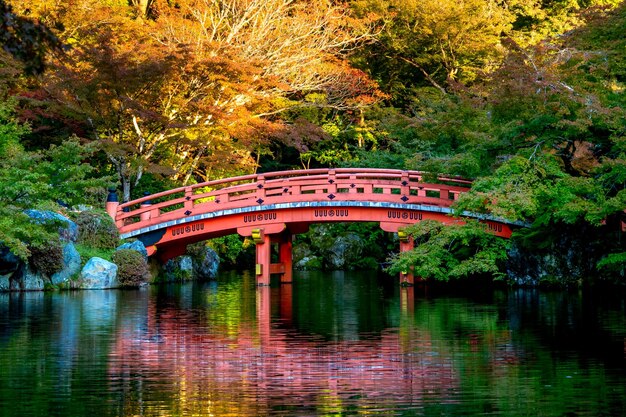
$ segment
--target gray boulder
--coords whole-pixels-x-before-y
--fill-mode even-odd
[[[565,286],[577,286],[590,278],[599,276],[596,264],[604,252],[604,238],[598,235],[598,228],[591,227],[565,225],[552,234],[550,243],[541,248],[533,248],[523,247],[515,242],[509,250],[506,266],[509,279],[514,284],[524,286],[552,285]]]
[[[307,270],[321,270],[323,266],[323,257],[315,256],[306,256],[299,259],[293,264],[293,269],[306,271]]]
[[[294,244],[292,253],[293,255],[293,270],[321,270],[323,265],[323,257],[318,256],[314,253],[309,245],[305,243],[297,243],[299,244]]]
[[[121,287],[117,279],[117,265],[100,258],[94,257],[89,260],[82,270],[80,275],[79,288],[84,289],[104,289]]]
[[[81,266],[81,258],[73,243],[68,242],[63,249],[63,268],[50,277],[52,283],[57,285],[67,281],[80,272]]]
[[[0,292],[5,292],[10,290],[10,274],[6,274],[8,275],[0,275]]]
[[[60,214],[50,211],[45,211],[30,209],[23,212],[31,218],[32,218],[35,223],[39,224],[43,224],[51,222],[58,222],[64,225],[59,228],[59,234],[62,240],[74,242],[77,242],[79,232],[77,224]]]
[[[311,249],[323,258],[323,267],[330,270],[344,270],[353,266],[362,257],[364,246],[364,242],[358,234],[350,232],[345,232],[338,235],[334,232],[332,225],[326,224],[321,224],[311,228],[310,236],[311,242]]]
[[[137,251],[138,252],[143,255],[146,260],[148,259],[148,255],[147,250],[142,241],[136,240],[136,241],[125,243],[117,247],[116,250],[128,249]]]
[[[218,254],[211,248],[207,246],[204,246],[193,259],[194,274],[199,279],[207,279],[216,278],[220,262]]]
[[[43,291],[46,281],[47,281],[42,273],[31,268],[31,266],[23,263],[10,280],[10,291]]]
[[[187,281],[193,279],[194,275],[193,259],[189,256],[181,256],[167,261],[164,267],[164,274],[166,282]]]
[[[342,236],[338,236],[333,243],[329,250],[328,262],[331,269],[342,270],[347,268],[361,257],[363,249],[363,241],[357,234],[349,233]]]

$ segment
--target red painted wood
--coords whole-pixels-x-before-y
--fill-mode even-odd
[[[462,178],[440,177],[439,180],[447,184],[432,184],[422,182],[422,173],[414,171],[387,170],[377,169],[338,169],[334,170],[316,169],[317,170],[287,171],[245,176],[208,182],[166,191],[118,205],[115,217],[118,228],[123,233],[171,220],[185,217],[185,212],[190,212],[194,215],[212,212],[258,205],[257,200],[262,199],[264,205],[297,202],[343,201],[390,202],[447,206],[452,204],[451,195],[455,200],[460,193],[466,192],[471,182]],[[141,207],[141,203],[150,200],[153,205]]]
[[[412,270],[401,272],[400,277],[400,285],[408,285],[412,286],[414,283],[414,275]],[[405,239],[400,238],[400,252],[408,252],[414,248],[414,243],[413,238],[409,237]]]
[[[283,269],[281,272],[281,283],[288,283],[292,282],[293,276],[292,269],[292,242],[291,235],[284,235],[279,244],[279,259],[282,266],[283,264]]]
[[[271,252],[270,235],[263,235],[262,240],[256,244],[256,272],[257,284],[261,286],[261,285],[266,286],[270,284],[271,264]]]

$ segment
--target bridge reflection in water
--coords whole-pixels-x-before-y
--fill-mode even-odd
[[[415,328],[412,308],[413,288],[403,288],[400,299],[412,301],[398,305],[399,328],[381,328],[380,332],[362,335],[358,330],[349,330],[361,319],[356,315],[350,319],[357,300],[333,300],[349,304],[333,312],[343,317],[330,318],[346,320],[336,332],[315,334],[298,327],[293,308],[293,285],[276,287],[262,286],[255,291],[256,300],[243,300],[242,311],[257,315],[255,320],[240,316],[205,322],[201,317],[189,317],[193,310],[150,302],[146,306],[147,321],[138,328],[131,323],[118,329],[109,372],[112,379],[128,374],[146,376],[141,388],[147,404],[155,402],[151,391],[158,391],[158,387],[149,387],[153,376],[169,387],[179,387],[180,404],[188,413],[200,415],[206,414],[251,416],[266,415],[323,415],[354,410],[410,408],[425,398],[436,396],[442,397],[459,390],[459,378],[450,356],[434,354],[440,348],[434,345],[427,329]],[[363,296],[362,289],[353,288],[358,280],[343,281],[336,273],[330,286],[348,286],[337,293],[349,298]],[[333,323],[324,323],[319,328],[332,329]],[[248,309],[252,304],[256,307],[254,313]],[[326,320],[320,315],[313,320]],[[365,307],[368,300],[362,300]]]
[[[402,230],[407,226],[425,220],[434,220],[445,224],[462,223],[464,217],[474,217],[485,223],[488,230],[498,236],[509,238],[512,232],[510,223],[483,214],[465,213],[459,218],[451,216],[451,206],[461,194],[468,191],[472,181],[456,177],[441,176],[434,182],[427,182],[421,172],[379,169],[318,169],[310,170],[275,172],[223,179],[167,191],[121,204],[111,195],[107,203],[107,210],[115,221],[123,239],[134,237],[145,243],[150,256],[156,256],[163,261],[184,253],[187,245],[195,242],[236,233],[253,239],[256,245],[256,276],[258,285],[269,285],[270,274],[279,274],[282,282],[292,282],[292,238],[294,234],[306,232],[311,224],[330,222],[377,222],[383,230],[399,234],[400,251],[409,251],[413,246],[412,239]],[[279,261],[271,263],[271,245],[278,245]],[[413,284],[413,275],[408,271],[400,277],[403,283]]]

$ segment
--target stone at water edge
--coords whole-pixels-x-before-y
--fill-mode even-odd
[[[81,266],[81,258],[73,243],[69,242],[63,247],[63,269],[53,274],[50,278],[53,284],[57,285],[67,281],[80,272]]]
[[[164,267],[164,274],[167,281],[185,281],[193,279],[194,271],[193,261],[191,257],[187,255],[184,255],[167,261]]]
[[[45,283],[47,280],[42,273],[31,268],[31,266],[27,264],[22,264],[18,270],[14,274],[10,282],[10,291],[40,291],[44,290]]]
[[[338,236],[335,240],[329,251],[329,262],[332,269],[341,270],[346,268],[352,263],[357,261],[361,256],[363,249],[363,242],[359,235],[349,233],[342,236]]]
[[[10,290],[10,275],[0,275],[0,292],[5,292]]]
[[[117,272],[118,268],[116,264],[97,257],[95,257],[90,259],[81,271],[78,287],[82,289],[101,289],[116,288],[120,287],[119,281],[117,279]]]
[[[205,279],[216,278],[220,262],[218,254],[211,248],[207,246],[203,248],[199,256],[195,257],[193,264],[195,274],[198,279]]]

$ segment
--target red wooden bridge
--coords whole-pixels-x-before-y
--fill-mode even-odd
[[[404,227],[426,219],[434,220],[447,224],[463,221],[452,216],[450,207],[458,197],[469,189],[471,181],[456,177],[439,176],[437,183],[425,182],[422,172],[381,169],[312,169],[255,174],[218,180],[175,189],[148,196],[122,204],[115,201],[107,201],[107,211],[113,218],[123,238],[135,237],[144,243],[150,256],[155,255],[163,261],[185,253],[187,244],[236,233],[252,238],[255,242],[257,259],[256,274],[259,285],[269,284],[270,274],[281,274],[281,282],[290,282],[292,277],[292,235],[307,231],[310,224],[329,222],[378,222],[384,231],[399,233],[401,251],[411,250],[413,243],[403,231]],[[464,212],[463,216],[479,218],[494,234],[506,238],[512,235],[511,225],[505,221]],[[278,243],[279,263],[271,263],[271,243]],[[414,278],[409,272],[401,277],[402,282],[412,283]]]

